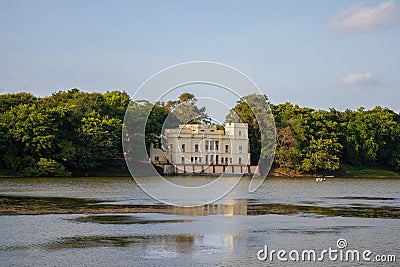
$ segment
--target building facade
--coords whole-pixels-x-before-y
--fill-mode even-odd
[[[248,133],[248,124],[238,122],[236,123],[225,123],[224,130],[218,130],[215,125],[194,124],[182,125],[175,129],[166,129],[164,135],[163,150],[159,149],[151,148],[150,155],[152,163],[164,166],[165,172],[173,174],[198,173],[214,174],[221,173],[250,173],[256,171],[253,166],[250,169],[250,159]]]

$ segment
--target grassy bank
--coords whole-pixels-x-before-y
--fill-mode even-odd
[[[313,173],[309,173],[297,172],[291,169],[275,168],[271,169],[269,176],[280,177],[304,177],[327,176],[341,177],[367,178],[400,178],[400,173],[394,171],[383,166],[376,165],[374,166],[353,166],[345,164],[342,164],[339,170],[335,171],[325,171]]]
[[[400,178],[400,174],[394,171],[384,167],[380,166],[354,166],[343,164],[338,172],[338,176],[349,177],[364,177],[368,178],[369,177],[390,178]]]

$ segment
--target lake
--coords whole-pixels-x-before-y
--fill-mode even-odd
[[[340,250],[337,243],[338,239],[345,239],[346,245],[341,250],[349,249],[363,251],[368,250],[372,252],[371,259],[375,260],[374,256],[386,256],[395,255],[398,262],[400,254],[400,179],[360,178],[328,178],[321,183],[312,178],[268,178],[254,194],[247,193],[249,178],[243,178],[236,188],[225,197],[210,205],[187,208],[164,205],[146,195],[130,177],[114,178],[86,178],[0,178],[0,252],[1,266],[192,266],[247,266],[288,265],[301,266],[320,265],[322,263],[290,260],[283,262],[276,257],[260,261],[257,254],[267,246],[268,250],[285,250],[287,260],[289,251],[313,250],[319,252],[330,248]],[[177,182],[199,184],[211,182],[213,177],[176,177],[171,179]],[[343,260],[330,261],[325,253],[324,263],[331,266],[350,265]],[[351,263],[357,266],[366,265],[365,261]],[[396,266],[393,261],[386,266]]]

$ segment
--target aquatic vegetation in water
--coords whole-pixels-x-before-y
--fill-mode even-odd
[[[146,218],[136,216],[126,215],[89,215],[91,216],[86,216],[80,217],[73,219],[69,219],[78,222],[88,223],[111,224],[149,224],[170,223],[179,223],[192,222],[195,220],[179,219],[174,219],[154,220]]]

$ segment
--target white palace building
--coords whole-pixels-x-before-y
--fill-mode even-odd
[[[164,150],[151,147],[150,154],[151,162],[163,168],[165,174],[179,175],[206,174],[248,174],[259,173],[259,166],[250,166],[250,159],[248,133],[248,124],[237,122],[235,123],[225,123],[224,130],[218,130],[215,125],[193,124],[179,125],[179,128],[173,129],[166,129],[164,133]]]

